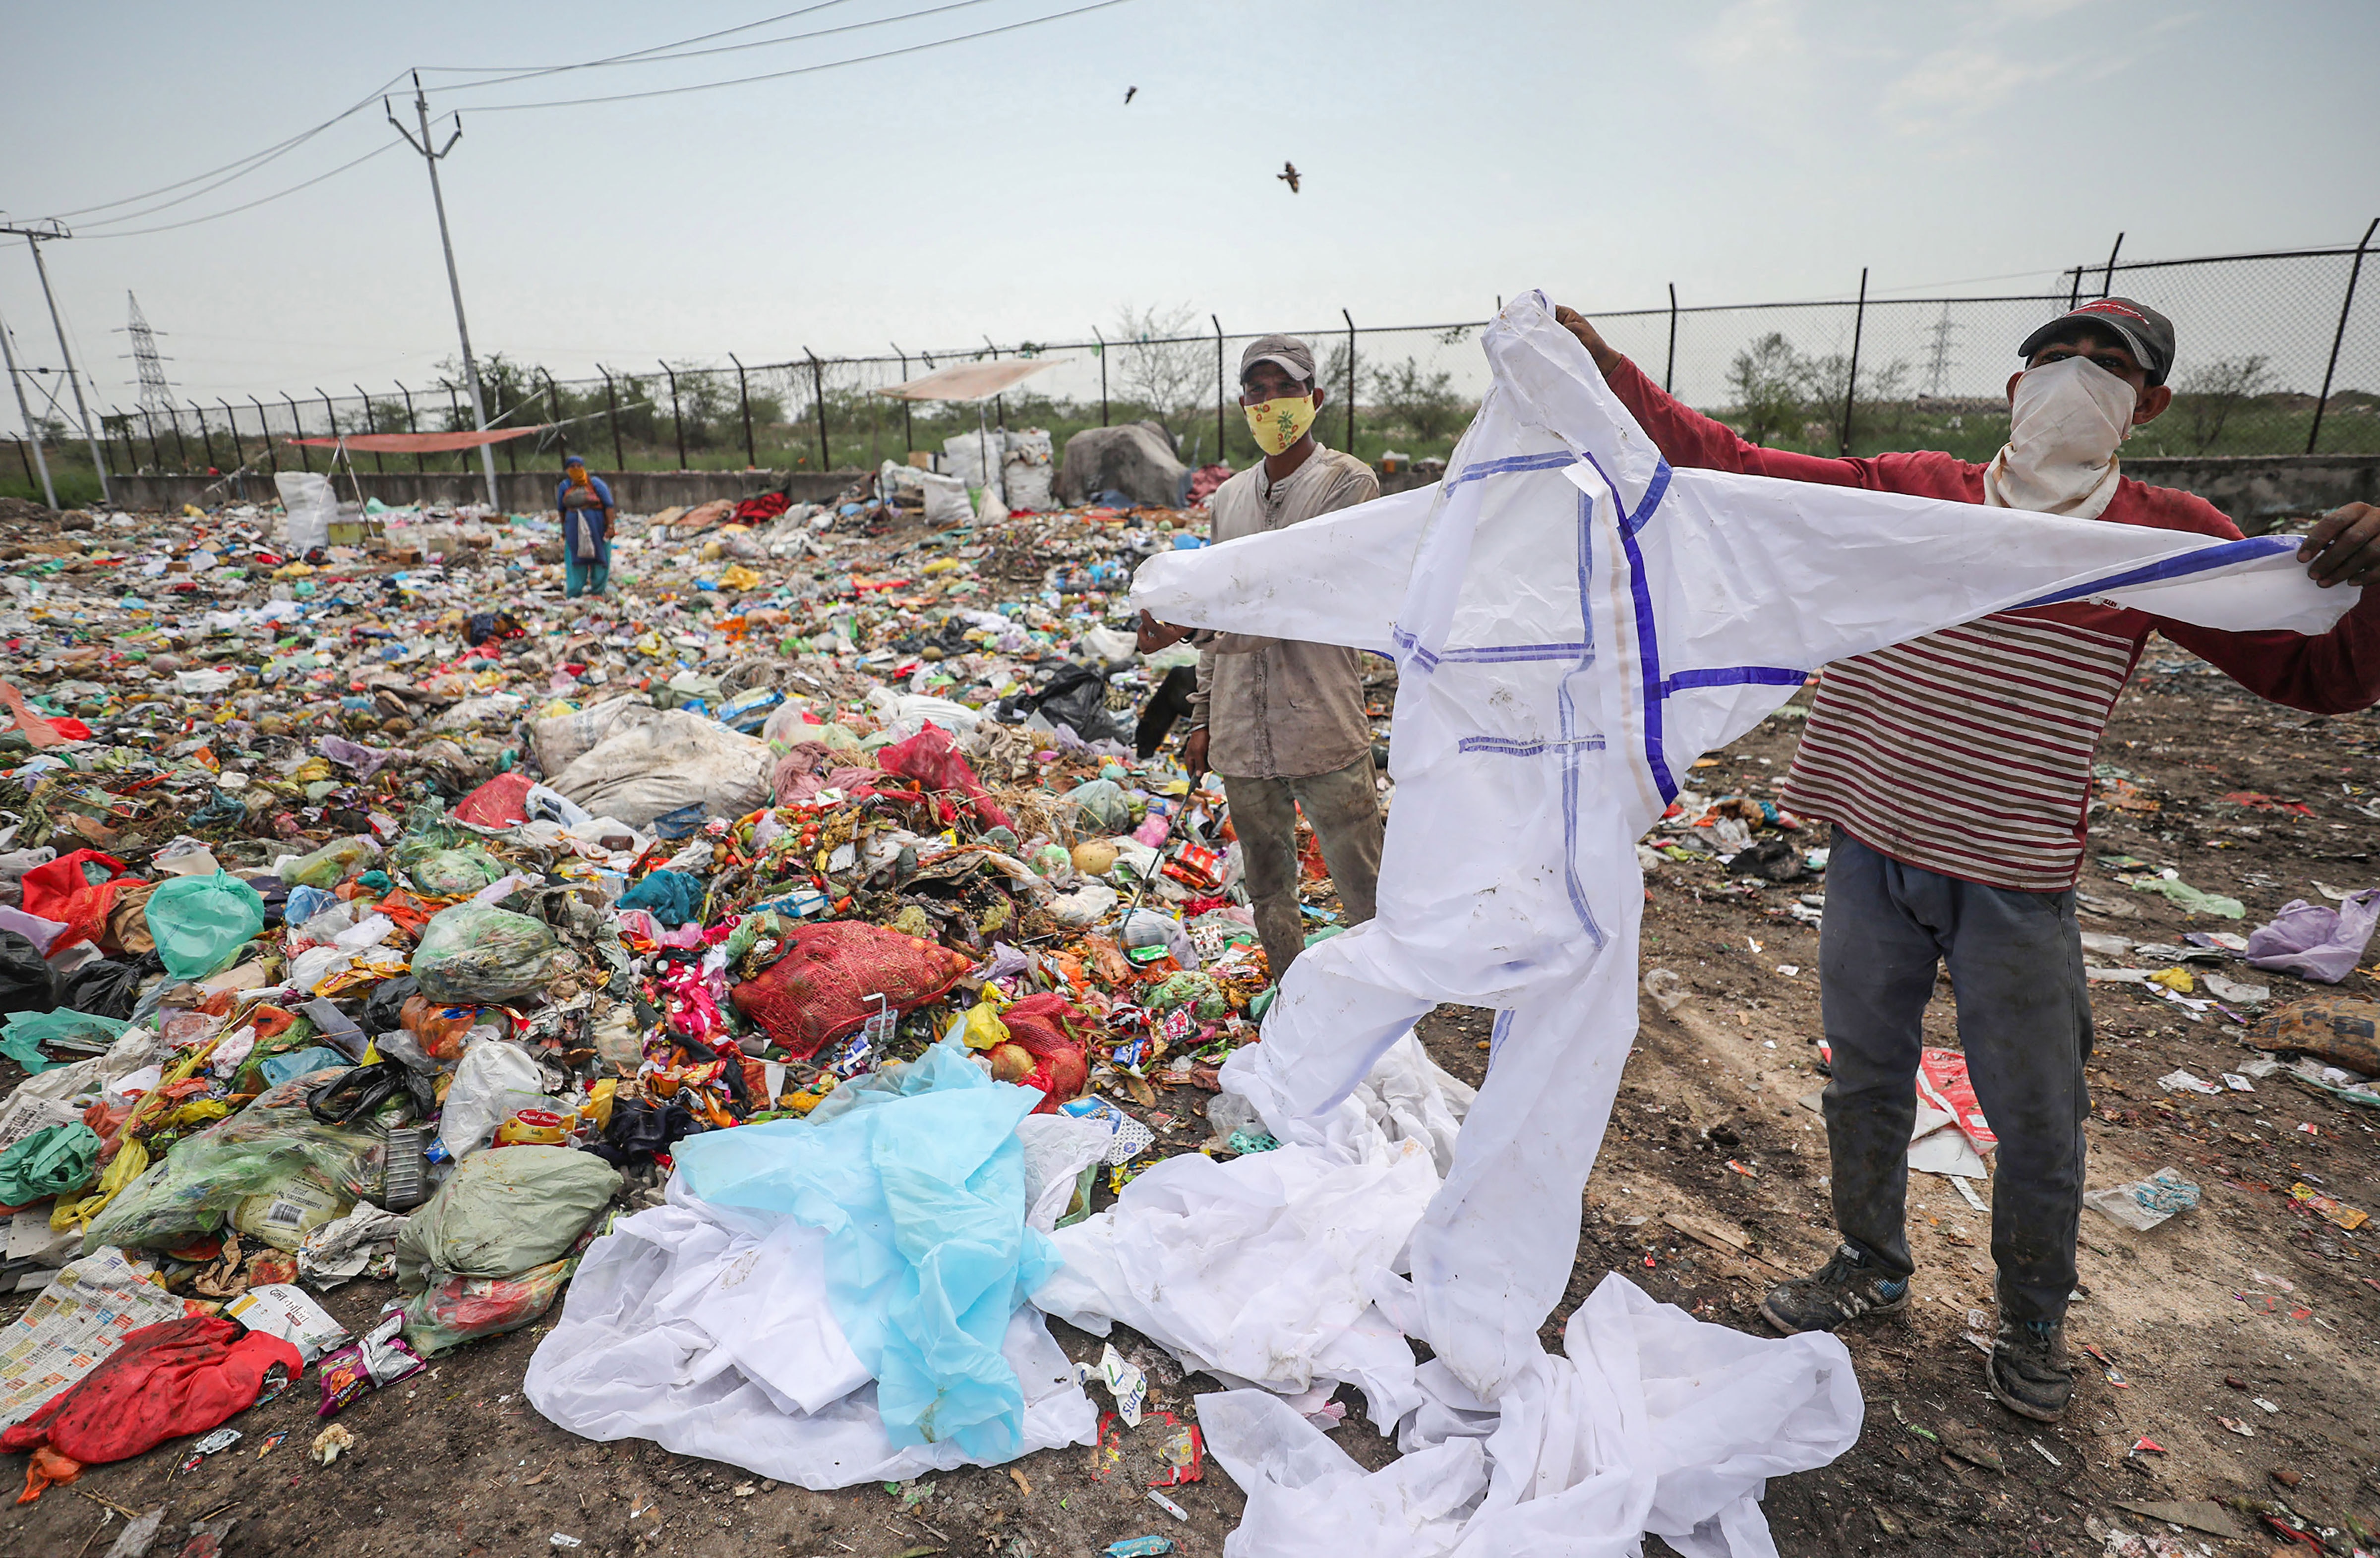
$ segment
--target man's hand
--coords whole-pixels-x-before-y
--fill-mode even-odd
[[[1554,312],[1555,320],[1571,332],[1586,348],[1600,372],[1608,377],[1616,371],[1623,357],[1607,344],[1592,325],[1576,311],[1566,306],[1557,306]]]
[[[1207,772],[1209,740],[1209,729],[1202,726],[1187,734],[1184,740],[1182,753],[1184,763],[1191,780],[1195,783]]]
[[[2361,502],[2345,505],[2319,520],[2307,533],[2297,555],[2299,561],[2308,563],[2308,574],[2322,588],[2342,584],[2364,586],[2380,582],[2380,508]]]
[[[1177,643],[1189,636],[1194,630],[1188,627],[1160,622],[1144,609],[1139,614],[1136,634],[1136,648],[1141,655],[1155,653]]]

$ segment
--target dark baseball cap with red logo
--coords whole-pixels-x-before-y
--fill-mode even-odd
[[[2045,345],[2070,337],[2078,325],[2087,324],[2106,331],[2121,339],[2145,371],[2149,385],[2162,384],[2173,365],[2175,338],[2171,320],[2156,310],[2131,299],[2112,296],[2085,302],[2036,329],[2020,344],[2019,356],[2027,361]]]

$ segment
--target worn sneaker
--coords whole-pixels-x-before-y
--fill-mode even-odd
[[[1813,1331],[1830,1331],[1846,1322],[1872,1316],[1896,1312],[1907,1307],[1909,1293],[1908,1280],[1886,1278],[1860,1251],[1846,1243],[1813,1275],[1772,1286],[1760,1307],[1764,1318],[1779,1332],[1791,1334]]]
[[[2064,1343],[2062,1323],[2054,1322],[2020,1322],[2004,1320],[1999,1323],[1994,1347],[1986,1361],[1987,1383],[1992,1395],[2005,1407],[2028,1419],[2047,1422],[2058,1421],[2070,1402],[2074,1383]]]

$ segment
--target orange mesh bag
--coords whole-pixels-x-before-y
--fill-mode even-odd
[[[843,921],[798,927],[787,936],[787,951],[757,977],[738,984],[729,992],[734,1004],[795,1058],[808,1058],[825,1045],[856,1031],[868,1018],[886,1006],[902,1012],[941,997],[972,965],[971,959],[929,942],[862,922]]]
[[[1081,1094],[1087,1081],[1087,1045],[1096,1029],[1089,1017],[1057,993],[1043,993],[1026,996],[1000,1011],[1001,1021],[1009,1032],[1009,1045],[1023,1048],[1036,1062],[1029,1073],[1020,1078],[1006,1078],[1037,1087],[1047,1095],[1035,1113],[1053,1112],[1058,1105]],[[994,1051],[995,1076],[1002,1070],[1002,1057]]]

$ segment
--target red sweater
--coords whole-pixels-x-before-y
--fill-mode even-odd
[[[2380,592],[2370,592],[2326,634],[2222,632],[2115,607],[2071,603],[2002,613],[1829,665],[1783,792],[1788,804],[1839,824],[1864,843],[1905,863],[1997,887],[2041,892],[2071,888],[2084,846],[2091,763],[2110,712],[2152,630],[2211,662],[2260,696],[2318,715],[2349,712],[2380,703]],[[1941,452],[1916,451],[1843,460],[1761,448],[1682,404],[1625,360],[1607,380],[1671,465],[1982,503],[1984,467]],[[2124,478],[2101,520],[2234,538],[2241,534],[2225,515],[2196,495]]]

